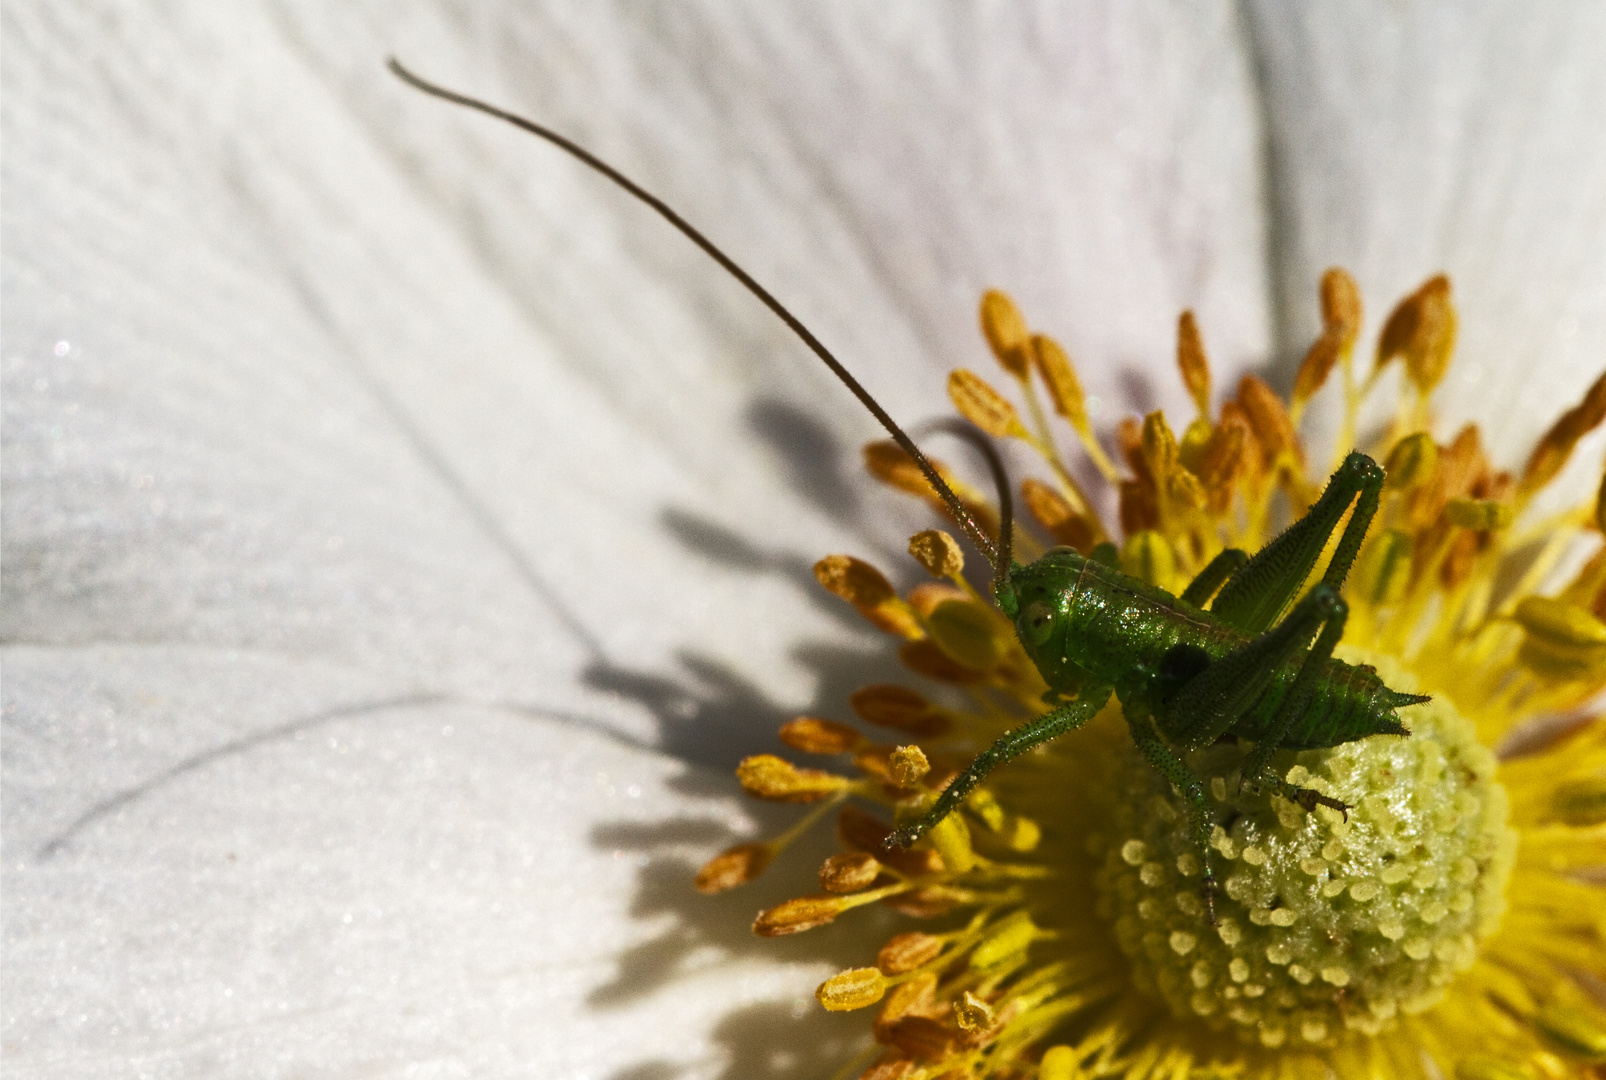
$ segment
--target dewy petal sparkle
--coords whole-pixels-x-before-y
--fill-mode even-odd
[[[1394,309],[1365,378],[1353,371],[1362,299],[1351,277],[1335,268],[1321,282],[1323,325],[1286,402],[1252,375],[1213,413],[1204,338],[1190,312],[1179,321],[1178,365],[1198,411],[1179,439],[1159,413],[1120,425],[1122,473],[1095,442],[1073,363],[1051,339],[1031,333],[1007,296],[990,292],[981,305],[984,336],[1026,405],[1024,413],[973,371],[954,374],[949,389],[960,412],[997,436],[1023,440],[1049,464],[1049,480],[1025,480],[1024,503],[1046,535],[1085,551],[1115,536],[1056,448],[1036,382],[1117,495],[1124,572],[1176,592],[1226,545],[1256,551],[1275,533],[1281,507],[1310,505],[1327,470],[1312,463],[1295,425],[1312,401],[1337,400],[1346,451],[1363,402],[1390,364],[1404,369],[1396,417],[1370,448],[1390,475],[1383,504],[1345,591],[1352,613],[1340,655],[1376,667],[1390,688],[1433,695],[1407,713],[1410,738],[1380,736],[1278,757],[1286,780],[1338,798],[1351,810],[1304,809],[1239,785],[1240,746],[1218,743],[1189,762],[1210,783],[1222,893],[1212,926],[1199,893],[1200,861],[1189,841],[1186,803],[1135,751],[1114,703],[1091,724],[999,769],[913,851],[884,849],[891,827],[915,819],[972,755],[1041,705],[1044,684],[1002,617],[964,580],[959,549],[936,530],[916,535],[910,553],[941,582],[899,596],[875,567],[843,555],[820,561],[819,581],[901,642],[904,665],[945,690],[868,686],[851,699],[859,720],[920,745],[879,744],[856,727],[812,716],[786,724],[780,739],[802,754],[851,757],[858,776],[795,767],[769,754],[743,762],[742,785],[756,797],[816,805],[786,834],[716,856],[697,880],[710,893],[756,878],[800,832],[833,814],[845,849],[821,869],[822,894],[792,899],[759,915],[753,930],[766,937],[817,928],[867,903],[889,906],[917,923],[890,940],[873,965],[842,972],[819,987],[820,1004],[836,1012],[875,1007],[876,1057],[843,1066],[872,1080],[936,1077],[1356,1077],[1482,1080],[1571,1076],[1606,1058],[1606,1016],[1588,987],[1606,978],[1606,894],[1585,871],[1606,864],[1606,723],[1594,712],[1504,760],[1491,748],[1527,721],[1581,707],[1606,683],[1606,549],[1601,549],[1602,500],[1538,519],[1524,512],[1606,414],[1606,374],[1549,429],[1517,475],[1493,468],[1474,425],[1436,442],[1430,401],[1452,358],[1457,320],[1448,278],[1434,277]],[[932,493],[893,448],[866,448],[871,473],[927,499]],[[1566,552],[1581,544],[1597,549],[1572,577],[1554,581]],[[959,494],[987,522],[998,516],[974,491]]]

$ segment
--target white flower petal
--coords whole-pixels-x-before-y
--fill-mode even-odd
[[[365,15],[208,8],[150,26],[21,13],[11,80],[13,190],[11,326],[16,427],[36,433],[13,451],[13,580],[31,641],[186,639],[317,653],[482,695],[627,711],[566,689],[596,659],[660,670],[688,645],[799,703],[816,676],[788,654],[800,635],[841,635],[802,567],[852,536],[901,537],[856,470],[854,445],[876,429],[771,316],[643,209],[531,139],[410,93],[376,65],[395,42],[438,78],[453,75],[588,138],[707,224],[845,355],[900,417],[942,412],[939,371],[983,360],[972,309],[983,285],[1016,285],[1033,316],[1080,354],[1090,390],[1114,406],[1179,399],[1169,374],[1148,387],[1135,364],[1169,362],[1174,311],[1194,302],[1228,364],[1261,352],[1265,340],[1246,80],[1227,17],[1167,11],[1014,17],[998,28],[894,12],[878,23],[834,26],[791,16],[563,14],[455,25],[426,11],[395,29],[389,8]],[[639,107],[597,101],[597,88],[619,85]]]
[[[419,1070],[450,1075],[606,1076],[647,1061],[699,1065],[750,1052],[745,1027],[804,1005],[849,941],[841,934],[777,961],[747,933],[753,897],[698,898],[686,884],[696,865],[746,818],[726,780],[577,726],[503,710],[394,695],[335,666],[198,650],[113,647],[62,653],[15,648],[7,656],[7,1069],[59,1077],[384,1075]]]
[[[1495,461],[1516,468],[1560,408],[1574,404],[1601,369],[1606,350],[1606,141],[1598,136],[1606,106],[1606,10],[1596,4],[1335,2],[1303,4],[1255,3],[1250,21],[1262,70],[1269,124],[1277,282],[1283,351],[1297,359],[1317,327],[1313,283],[1327,265],[1341,264],[1355,273],[1368,299],[1366,348],[1394,303],[1437,271],[1451,274],[1460,315],[1457,361],[1436,399],[1444,416],[1480,423]]]
[[[643,210],[542,146],[404,90],[379,65],[395,49],[424,73],[490,95],[575,133],[658,189],[784,295],[903,418],[942,412],[941,370],[983,361],[973,304],[990,283],[1015,289],[1035,322],[1067,340],[1109,410],[1181,400],[1169,372],[1175,310],[1195,305],[1223,371],[1263,353],[1268,335],[1248,76],[1229,7],[1097,5],[935,13],[921,3],[868,12],[593,5],[491,16],[442,5],[196,5],[140,14],[39,3],[5,8],[5,594],[7,1067],[36,1075],[374,1074],[609,1075],[631,1067],[746,1073],[826,965],[848,963],[845,937],[762,953],[746,943],[745,918],[781,894],[663,900],[723,838],[731,803],[684,761],[729,761],[767,742],[776,716],[862,682],[865,636],[808,578],[808,562],[830,549],[895,552],[915,515],[858,477],[855,444],[877,433],[770,316]],[[647,873],[633,864],[636,822],[694,819]],[[835,1056],[823,1021],[811,1052]]]

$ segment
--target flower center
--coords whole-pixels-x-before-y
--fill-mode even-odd
[[[1349,803],[1348,819],[1323,807],[1308,814],[1289,802],[1239,789],[1232,772],[1244,751],[1233,745],[1213,747],[1192,758],[1197,774],[1210,777],[1217,815],[1211,855],[1223,891],[1217,900],[1218,926],[1209,925],[1200,894],[1200,865],[1190,841],[1186,803],[1129,747],[1112,773],[1108,823],[1094,842],[1104,855],[1097,877],[1100,904],[1143,992],[1163,1000],[1178,1017],[1196,1018],[1266,1046],[1331,1044],[1346,1032],[1372,1035],[1388,1029],[1399,1013],[1413,1014],[1435,1005],[1456,973],[1472,965],[1480,942],[1498,928],[1517,837],[1507,826],[1506,790],[1495,780],[1496,758],[1476,740],[1473,726],[1441,697],[1406,713],[1411,738],[1371,737],[1323,750],[1288,753],[1279,762],[1289,780]],[[1412,679],[1387,658],[1369,657],[1393,689],[1408,689]]]

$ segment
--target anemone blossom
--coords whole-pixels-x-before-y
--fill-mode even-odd
[[[640,207],[525,138],[413,95],[382,70],[386,54],[571,133],[664,196],[786,300],[900,418],[942,412],[942,373],[976,363],[975,298],[1001,286],[1078,358],[1094,427],[1108,442],[1121,415],[1191,407],[1170,375],[1177,312],[1194,310],[1222,387],[1252,368],[1283,389],[1319,324],[1310,289],[1328,265],[1346,265],[1379,307],[1441,270],[1456,281],[1460,358],[1434,401],[1444,416],[1479,424],[1491,458],[1512,465],[1596,374],[1606,336],[1606,146],[1594,135],[1606,100],[1602,16],[1592,5],[1164,3],[984,7],[580,3],[495,12],[442,3],[263,3],[169,5],[9,3],[4,18],[4,599],[5,1059],[16,1075],[804,1076],[827,1072],[869,1044],[864,1028],[815,1011],[814,986],[857,960],[889,924],[755,943],[751,912],[804,887],[807,865],[766,899],[692,894],[695,867],[725,845],[788,820],[740,806],[727,772],[796,712],[839,710],[849,691],[894,670],[876,637],[813,582],[817,556],[846,549],[891,565],[925,517],[863,484],[853,460],[874,427],[765,311]]]

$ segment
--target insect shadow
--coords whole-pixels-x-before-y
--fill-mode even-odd
[[[748,1006],[730,1013],[713,1031],[713,1039],[728,1051],[729,1065],[721,1076],[730,1080],[752,1077],[761,1080],[816,1080],[831,1073],[870,1045],[867,1035],[857,1038],[843,1034],[839,1026],[830,1025],[830,1016],[817,1011],[813,1017],[800,1020],[788,1005],[771,1002]],[[613,1075],[609,1080],[673,1080],[689,1071],[687,1067],[661,1060],[630,1067]]]
[[[594,825],[589,840],[599,848],[643,857],[629,911],[633,920],[663,925],[652,937],[620,952],[612,977],[590,990],[585,1004],[599,1011],[627,1008],[634,1003],[673,990],[678,981],[726,969],[734,975],[756,966],[817,965],[822,972],[849,966],[890,933],[890,913],[877,913],[863,924],[846,922],[821,929],[818,934],[779,939],[757,938],[748,927],[759,906],[818,889],[813,870],[836,846],[825,829],[800,838],[792,855],[759,890],[706,897],[692,889],[699,854],[744,839],[725,818],[687,816],[648,823],[615,821]],[[827,1074],[821,1062],[841,1062],[860,1031],[819,1010],[808,997],[775,990],[772,998],[727,1011],[716,1023],[714,1034],[728,1061],[722,1077],[786,1079]],[[697,802],[729,799],[731,787],[722,772],[692,767],[675,784]],[[744,816],[757,822],[756,835],[781,828],[785,820],[785,807],[744,808]],[[615,1078],[678,1075],[677,1067],[659,1061],[630,1065]],[[777,1048],[800,1048],[831,1044],[837,1048],[823,1057],[773,1054]]]
[[[843,468],[842,448],[827,426],[792,403],[776,398],[760,397],[749,406],[746,419],[751,433],[775,451],[786,470],[790,489],[827,514],[854,523],[860,521],[862,473],[852,473]]]
[[[751,838],[741,824],[752,821],[751,835],[770,835],[783,829],[791,807],[743,803],[740,818],[723,809],[653,821],[605,821],[593,827],[588,840],[601,851],[620,851],[642,858],[628,914],[642,922],[667,922],[655,935],[620,952],[613,976],[590,992],[586,1003],[597,1009],[621,1008],[666,990],[682,977],[760,959],[765,965],[811,963],[834,970],[850,966],[890,934],[890,913],[824,928],[815,934],[772,940],[753,936],[748,925],[759,907],[815,890],[814,869],[837,848],[828,830],[814,830],[797,841],[792,858],[781,861],[756,889],[708,897],[691,888],[700,862],[707,853]],[[632,671],[615,664],[597,663],[587,673],[588,684],[635,700],[654,714],[660,729],[659,746],[688,764],[669,784],[691,802],[731,806],[730,769],[743,755],[782,749],[773,731],[794,712],[769,698],[758,686],[706,656],[685,652],[676,675]],[[728,1012],[713,1032],[728,1061],[722,1077],[782,1080],[822,1075],[859,1050],[862,1037],[804,999],[763,1001]],[[892,676],[892,664],[881,652],[813,641],[798,645],[792,656],[816,676],[817,691],[807,711],[843,715],[846,696],[855,687]],[[612,1080],[669,1080],[685,1067],[664,1060],[630,1065]]]
[[[747,536],[682,507],[668,506],[660,514],[661,527],[690,551],[729,571],[784,580],[835,622],[864,634],[863,645],[803,639],[790,654],[814,679],[813,699],[802,710],[781,705],[754,683],[708,655],[684,650],[674,672],[639,670],[599,655],[582,676],[587,686],[636,702],[657,721],[657,747],[689,765],[669,786],[694,802],[731,800],[730,770],[745,756],[782,750],[775,730],[799,711],[846,717],[848,695],[864,685],[907,677],[854,611],[820,587],[812,572],[813,554]],[[815,867],[837,849],[827,829],[809,832],[765,878],[760,889],[704,896],[691,887],[703,855],[749,838],[740,825],[751,821],[755,836],[781,831],[794,808],[744,801],[741,818],[688,815],[659,821],[610,821],[593,826],[589,839],[598,849],[643,857],[629,914],[642,922],[668,920],[660,932],[620,954],[613,977],[591,991],[587,1004],[599,1009],[620,1008],[663,991],[678,979],[707,968],[748,962],[816,963],[834,969],[850,965],[890,934],[890,914],[824,928],[817,933],[779,939],[758,939],[747,926],[760,906],[816,890]],[[861,1031],[847,1029],[807,1001],[769,1000],[736,1008],[719,1021],[712,1034],[727,1059],[724,1077],[791,1080],[824,1075],[869,1044]],[[748,408],[749,423],[800,492],[824,513],[855,532],[873,499],[863,499],[850,487],[851,454],[822,423],[790,403],[759,397]],[[660,1060],[630,1065],[611,1080],[669,1080],[688,1067]]]

